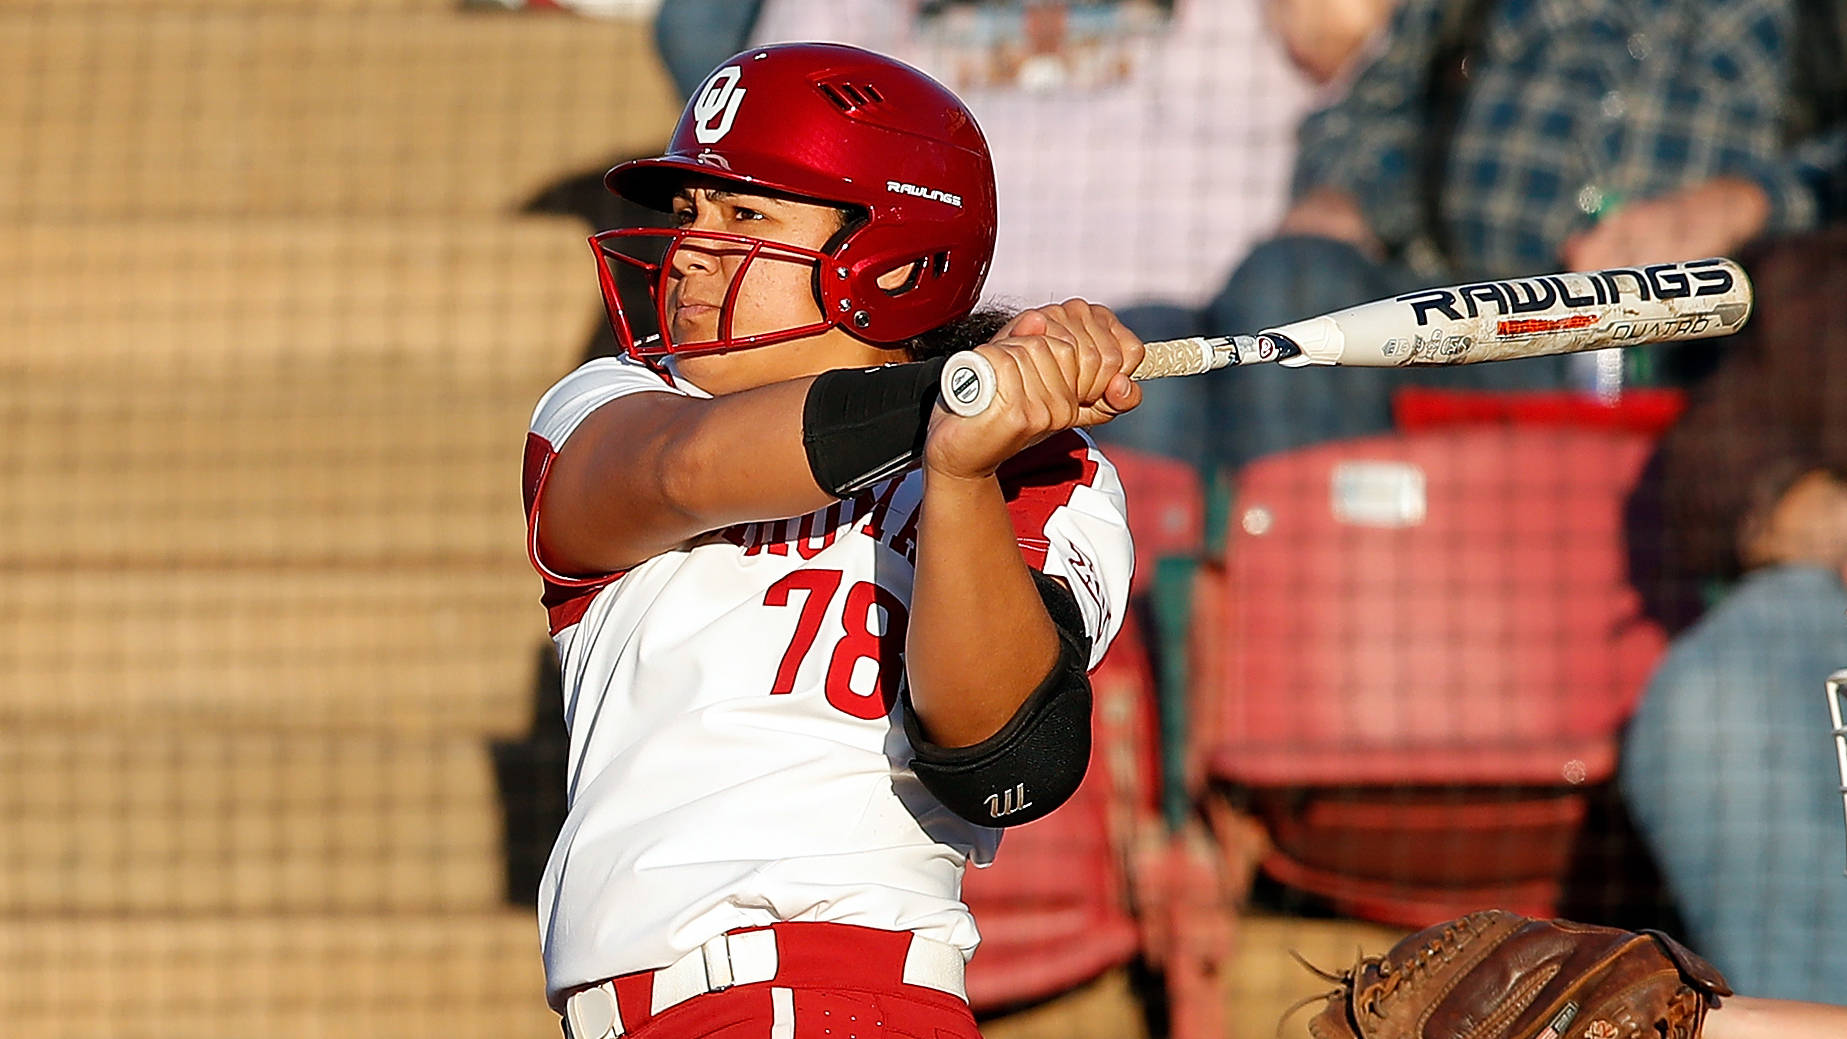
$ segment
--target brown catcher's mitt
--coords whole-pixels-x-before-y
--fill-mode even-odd
[[[1339,975],[1315,971],[1341,984],[1308,1027],[1315,1039],[1698,1039],[1706,1011],[1732,992],[1717,969],[1664,934],[1531,919],[1510,912],[1492,910],[1473,913],[1407,937],[1382,957],[1366,957]]]

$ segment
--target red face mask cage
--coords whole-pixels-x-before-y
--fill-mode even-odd
[[[733,335],[732,324],[736,300],[750,268],[758,260],[799,263],[816,272],[830,257],[818,251],[738,234],[679,228],[629,228],[598,232],[589,238],[610,323],[618,344],[629,356],[648,363],[662,357],[713,354],[774,344],[818,334],[837,326],[823,312],[817,321],[799,326],[739,336]],[[674,343],[664,282],[677,254],[684,248],[724,256],[740,256],[721,303],[716,338],[686,343]],[[618,277],[618,270],[637,275],[645,291],[658,333],[637,335],[624,295],[639,297],[643,290],[632,285],[626,293]],[[635,247],[665,242],[664,252],[657,261],[635,253]],[[722,250],[706,243],[723,244]],[[698,243],[688,247],[688,238]]]

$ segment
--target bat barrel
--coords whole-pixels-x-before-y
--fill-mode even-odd
[[[1277,329],[1301,345],[1306,363],[1375,366],[1463,364],[1721,336],[1737,332],[1750,317],[1754,291],[1744,270],[1728,258],[1709,259],[1587,272],[1570,272],[1421,290],[1297,322]]]
[[[1145,359],[1132,375],[1137,380],[1200,373],[1227,365],[1277,361],[1291,367],[1311,364],[1381,367],[1466,364],[1714,337],[1736,333],[1750,317],[1755,297],[1746,272],[1731,259],[1708,259],[1586,272],[1569,272],[1420,290],[1265,330],[1257,336],[1199,337],[1147,344]],[[950,411],[966,417],[988,408],[998,388],[994,368],[972,350],[951,356],[941,376],[941,397]]]

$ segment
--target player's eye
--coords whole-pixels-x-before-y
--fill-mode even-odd
[[[733,206],[733,219],[738,222],[752,222],[764,219],[764,214],[757,210],[743,206]]]
[[[694,220],[694,209],[690,206],[676,206],[672,213],[672,221],[675,227],[683,227],[688,225]]]

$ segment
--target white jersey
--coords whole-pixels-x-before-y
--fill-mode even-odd
[[[896,703],[903,676],[901,653],[913,579],[921,475],[914,472],[802,517],[728,527],[615,575],[578,579],[550,571],[528,534],[561,660],[569,748],[567,817],[542,878],[539,912],[549,993],[667,964],[723,931],[784,921],[823,921],[921,933],[972,953],[980,937],[959,893],[964,864],[991,860],[1000,832],[955,817],[923,789],[907,766],[911,756]],[[1001,475],[1026,561],[1072,587],[1093,641],[1093,668],[1121,625],[1131,573],[1132,551],[1117,474],[1087,436],[1059,434],[1010,462]],[[623,357],[587,362],[545,394],[533,417],[523,476],[530,532],[542,507],[548,464],[586,415],[613,399],[641,391],[706,395]]]

